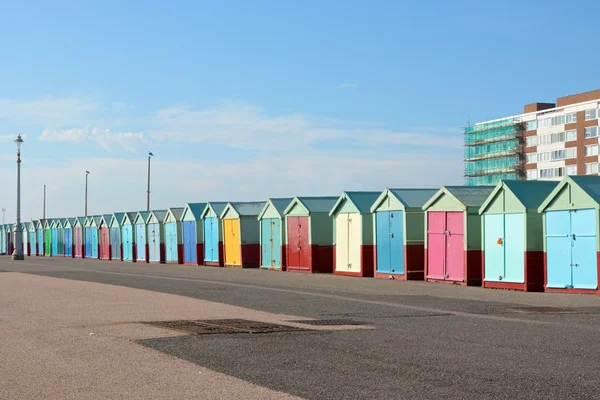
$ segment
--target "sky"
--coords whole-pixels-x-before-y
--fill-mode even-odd
[[[0,1],[0,206],[6,209],[6,223],[16,216],[16,134],[22,134],[22,220],[41,219],[43,211],[43,184],[47,185],[46,217],[82,216],[84,212],[85,171],[89,169],[88,214],[145,210],[148,150],[154,154],[151,166],[151,209],[179,208],[189,202],[265,200],[269,198],[317,195],[340,195],[343,190],[382,190],[387,187],[436,187],[463,184],[462,128],[470,123],[521,113],[524,103],[553,102],[557,97],[600,88],[597,30],[600,3],[596,1],[553,2],[531,1],[314,1],[227,1]]]

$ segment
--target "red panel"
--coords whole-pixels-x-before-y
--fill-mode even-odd
[[[375,245],[361,245],[361,269],[363,277],[374,277],[375,266],[374,261]]]
[[[425,265],[424,252],[425,254],[424,244],[418,244],[416,245],[405,245],[404,250],[405,258],[405,262],[406,280],[424,280],[424,271]]]
[[[166,255],[166,250],[165,245],[164,243],[160,243],[159,246],[159,250],[160,256],[159,261],[160,259],[160,263],[165,263]]]
[[[27,242],[27,246],[26,255],[29,256],[31,255],[31,247],[29,242]]]
[[[281,249],[281,253],[280,257],[281,261],[281,270],[284,271],[286,270],[287,264],[287,246],[284,244],[282,244]]]
[[[260,244],[256,243],[251,244],[241,244],[241,262],[242,268],[258,268],[260,261]]]
[[[482,286],[482,250],[470,250],[463,252],[463,257],[466,261],[464,268],[466,272],[466,286]]]
[[[302,270],[306,271],[312,269],[311,262],[311,255],[309,239],[309,232],[308,228],[309,222],[308,217],[288,217],[287,223],[288,239],[288,246],[286,266],[295,270]]]
[[[103,227],[100,229],[99,252],[99,258],[103,260],[110,260],[111,255],[110,248],[109,231],[107,227]]]
[[[309,260],[309,265],[311,265],[311,272],[322,273],[333,273],[334,265],[335,254],[333,245],[327,246],[313,245],[303,251],[306,253],[301,256]]]
[[[543,251],[525,251],[525,281],[527,285],[526,291],[538,292],[542,292],[544,288],[544,255]]]
[[[177,245],[178,255],[178,264],[183,264],[184,256],[184,246],[183,244],[179,244]]]

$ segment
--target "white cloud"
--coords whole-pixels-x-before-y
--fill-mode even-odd
[[[355,83],[341,83],[338,88],[341,89],[357,89],[359,85]]]
[[[82,143],[88,140],[94,140],[109,153],[117,148],[122,148],[130,152],[135,153],[139,151],[148,143],[143,133],[119,132],[111,132],[110,129],[101,129],[94,127],[87,126],[82,128],[62,129],[55,129],[45,128],[39,138],[41,141],[65,142]]]

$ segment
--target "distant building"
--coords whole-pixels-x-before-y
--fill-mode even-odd
[[[524,114],[478,123],[465,129],[465,176],[467,185],[488,185],[497,183],[500,179],[545,180],[558,180],[567,175],[598,175],[598,151],[600,90],[587,92],[558,98],[556,103],[536,103],[524,105]]]

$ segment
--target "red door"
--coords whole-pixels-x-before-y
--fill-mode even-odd
[[[81,257],[82,249],[82,228],[80,227],[76,227],[75,230],[75,241],[74,256],[77,257]]]
[[[463,212],[448,212],[446,218],[446,250],[445,269],[446,275],[445,279],[453,281],[464,281],[464,227]]]
[[[109,232],[107,227],[102,227],[101,230],[100,251],[100,258],[106,260],[110,259],[110,249]]]
[[[427,278],[440,280],[444,278],[445,274],[446,244],[445,236],[446,226],[446,212],[428,212],[427,251]]]
[[[310,247],[308,231],[308,217],[288,217],[287,221],[288,241],[288,251],[287,268],[295,270],[310,270],[311,265],[310,260],[310,255],[311,251]]]

